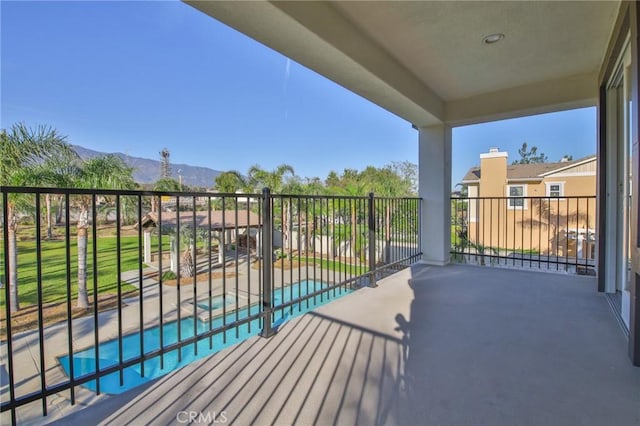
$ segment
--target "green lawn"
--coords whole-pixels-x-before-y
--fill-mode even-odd
[[[363,265],[356,265],[346,264],[341,262],[330,260],[322,258],[316,258],[315,263],[325,269],[333,271],[335,269],[336,272],[348,273],[352,273],[358,275],[362,275],[368,271],[368,267]],[[308,261],[311,266],[314,261],[314,257],[301,257],[298,259],[301,264],[304,264]]]
[[[65,241],[42,241],[41,247],[42,287],[43,303],[65,301],[67,296],[67,282]],[[18,290],[21,307],[37,304],[37,270],[36,245],[35,241],[18,241]],[[98,294],[117,293],[117,262],[116,237],[99,237],[97,244],[97,268]],[[138,236],[121,237],[121,271],[137,270],[140,260],[138,256]],[[75,301],[77,295],[77,252],[76,239],[72,238],[70,249],[70,273],[72,297]],[[87,267],[88,271],[87,284],[89,295],[93,295],[93,255],[92,238],[88,238],[88,244]],[[0,293],[0,308],[5,306],[5,293],[3,289]],[[122,284],[122,292],[136,290],[133,286],[126,284]],[[163,238],[163,245],[168,252],[169,238]],[[158,247],[157,239],[153,238],[152,247]]]
[[[44,303],[61,302],[67,299],[67,263],[64,241],[55,240],[41,242],[42,294]],[[37,304],[37,271],[36,244],[34,240],[18,241],[18,290],[21,307]],[[117,294],[117,254],[115,237],[101,236],[97,242],[97,277],[99,294]],[[121,237],[120,263],[122,272],[139,269],[138,236]],[[317,257],[315,263],[325,269],[360,275],[368,272],[368,267],[363,265],[353,265]],[[72,300],[77,299],[77,249],[75,236],[72,236],[70,248],[70,276]],[[92,238],[88,238],[87,270],[87,284],[89,296],[93,296],[93,255]],[[163,250],[168,254],[170,237],[163,236]],[[0,308],[5,307],[5,292],[3,289],[0,293]],[[121,288],[123,292],[136,290],[134,286],[122,284]],[[152,236],[152,251],[156,251],[158,245],[157,236]],[[313,257],[300,257],[299,262],[314,262]]]

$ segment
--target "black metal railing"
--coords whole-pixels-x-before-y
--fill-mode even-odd
[[[253,335],[272,336],[288,318],[364,286],[374,286],[379,278],[409,265],[421,257],[420,234],[421,199],[413,198],[344,197],[271,194],[268,188],[259,194],[194,193],[2,187],[2,289],[0,293],[1,403],[2,422],[28,421],[47,413],[52,404],[88,403],[97,394],[119,392]]]
[[[596,266],[595,262],[596,216],[596,196],[591,196],[533,197],[487,197],[451,198],[451,256],[453,261],[473,264],[536,269],[594,275]]]

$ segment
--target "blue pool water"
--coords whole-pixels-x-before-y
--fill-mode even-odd
[[[213,336],[211,346],[209,337],[197,342],[197,356],[194,343],[181,348],[181,359],[179,360],[177,349],[164,354],[162,368],[160,355],[144,362],[144,377],[140,363],[123,370],[124,385],[120,386],[120,373],[116,372],[100,378],[100,392],[110,394],[119,394],[184,366],[196,360],[207,356],[259,334],[261,325],[257,319],[233,329]],[[336,288],[320,296],[306,300],[275,312],[274,328],[279,326],[288,319],[302,314],[353,291],[349,289]],[[310,281],[305,281],[288,287],[275,289],[274,307],[326,287],[326,284]],[[95,372],[95,347],[90,347],[81,351],[75,352],[72,358],[75,378]],[[119,343],[117,338],[98,344],[100,370],[119,364]],[[227,312],[226,322],[222,316],[211,319],[213,329],[260,312],[260,307],[257,303],[249,307]],[[123,362],[140,356],[140,332],[123,336],[122,340]],[[156,326],[143,331],[144,349],[145,353],[160,349],[160,327]],[[178,342],[178,320],[163,324],[163,342],[165,346]],[[192,315],[181,319],[180,333],[183,340],[194,336],[194,320]],[[66,374],[70,375],[70,357],[66,354],[58,359]],[[209,321],[204,322],[197,319],[196,335],[210,330]],[[82,384],[88,389],[96,391],[96,380]],[[217,301],[221,308],[224,303],[221,296],[220,300],[212,301],[212,310]],[[203,308],[208,309],[208,305],[205,300]]]
[[[206,301],[197,303],[197,306],[203,309],[208,311],[211,304],[211,310],[221,309],[224,305],[228,307],[235,304],[235,297],[227,296],[226,299],[222,296],[215,296],[211,298],[211,302],[207,303]]]

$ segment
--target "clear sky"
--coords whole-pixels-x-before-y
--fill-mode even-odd
[[[164,146],[170,150],[172,162],[245,172],[254,163],[270,169],[284,162],[293,166],[298,175],[326,177],[328,171],[384,165],[392,161],[417,161],[418,134],[409,123],[247,37],[180,2],[1,2],[1,99],[0,124],[4,129],[21,120],[28,125],[49,124],[68,136],[68,141],[95,150],[159,159],[158,153]],[[509,151],[512,160],[523,141],[536,146],[554,161],[569,153],[576,158],[595,153],[595,108],[454,129],[453,184],[457,183],[468,168],[479,162],[479,154],[494,146]]]
[[[560,161],[564,155],[570,155],[577,159],[595,154],[597,133],[596,122],[596,108],[592,107],[513,119],[455,128],[453,129],[452,170],[452,186],[460,181],[470,167],[479,165],[479,155],[484,152],[488,152],[489,148],[496,147],[509,153],[508,160],[509,164],[520,158],[518,151],[523,142],[527,142],[528,147],[536,146],[539,152],[546,154],[549,162]]]

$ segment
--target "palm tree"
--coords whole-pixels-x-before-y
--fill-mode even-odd
[[[180,235],[178,241],[185,244],[185,249],[180,259],[180,277],[192,277],[195,272],[193,264],[196,248],[196,241],[197,235],[194,235],[194,231],[190,224],[183,224],[180,229]],[[176,220],[180,220],[179,215]]]
[[[48,126],[41,125],[31,128],[22,123],[13,124],[8,134],[4,130],[0,134],[0,185],[17,186],[33,185],[42,179],[42,164],[59,157],[72,155],[72,149],[66,142],[66,137],[61,135],[54,129]],[[10,311],[15,312],[19,310],[17,265],[17,246],[18,212],[25,203],[30,204],[24,197],[14,194],[7,199],[8,221],[7,225],[8,236],[9,272],[8,282],[10,293]]]
[[[119,158],[113,155],[106,155],[88,160],[83,164],[78,177],[75,182],[75,186],[79,188],[100,189],[129,189],[136,186],[132,175],[133,169],[129,167]],[[88,308],[89,304],[86,284],[87,274],[87,232],[89,225],[89,209],[92,203],[92,198],[88,195],[81,195],[80,200],[80,211],[77,224],[78,277],[78,295],[77,306],[81,308]]]
[[[565,234],[564,238],[566,243],[566,234],[573,228],[574,223],[576,228],[581,227],[590,228],[594,226],[593,221],[593,216],[589,215],[583,210],[576,205],[575,210],[569,210],[568,206],[564,209],[560,208],[560,204],[556,198],[549,198],[547,199],[531,199],[532,209],[538,217],[530,219],[518,220],[518,224],[525,228],[539,228],[542,230],[547,230],[547,236],[550,237],[549,242],[551,245],[550,249],[557,257],[562,247],[562,230]],[[541,237],[539,243],[541,251],[542,249],[542,239]]]
[[[289,179],[293,178],[295,174],[293,167],[287,164],[281,164],[272,171],[268,171],[261,168],[257,165],[252,166],[248,172],[248,181],[253,190],[258,190],[265,187],[269,187],[273,194],[281,193],[285,185],[285,176],[289,174]],[[274,208],[273,217],[280,216],[282,229],[282,244],[285,249],[288,245],[290,225],[290,218],[288,214],[288,202],[285,198],[281,198],[281,209],[278,209],[274,202]],[[280,211],[278,216],[276,209]]]
[[[238,171],[233,170],[222,173],[215,178],[215,183],[214,187],[217,192],[226,193],[232,193],[253,192],[253,188],[249,188],[248,180],[243,177]],[[239,197],[233,197],[231,201],[233,206],[237,209],[240,201]],[[212,205],[216,208],[220,208],[222,203],[218,200]],[[247,208],[250,208],[250,203],[247,198]]]
[[[335,194],[350,197],[364,197],[367,193],[367,182],[354,170],[345,169],[345,170],[338,183],[334,182],[334,186],[330,187],[330,191]],[[349,206],[351,247],[353,248],[353,254],[357,257],[363,259],[365,254],[363,239],[359,233],[357,224],[358,220],[358,215],[357,202],[347,201],[347,205]]]
[[[153,189],[156,191],[177,192],[184,191],[185,187],[176,180],[167,176],[166,178],[162,178],[155,182]]]
[[[41,186],[52,186],[58,188],[68,188],[73,186],[74,179],[78,176],[80,165],[80,158],[76,152],[71,149],[61,153],[56,157],[48,159],[34,168],[33,173],[34,180],[33,184]],[[47,239],[52,239],[53,235],[52,228],[52,194],[46,193],[45,198],[46,224],[46,235]],[[63,202],[64,196],[57,198],[60,204]],[[59,207],[59,211],[62,211],[62,207]]]
[[[168,192],[180,192],[185,190],[184,186],[182,185],[176,180],[170,177],[163,177],[156,181],[153,187],[153,191]],[[160,197],[153,197],[152,206],[152,212],[159,210],[161,201]]]
[[[268,171],[261,168],[257,164],[251,167],[248,172],[248,180],[253,190],[260,190],[264,187],[268,187],[274,194],[282,191],[285,181],[285,177],[288,173],[291,177],[295,175],[293,167],[287,164],[282,164],[271,171]]]
[[[215,183],[214,187],[216,191],[224,193],[234,193],[239,190],[243,190],[247,185],[246,179],[237,171],[229,171],[219,174],[215,179]]]

